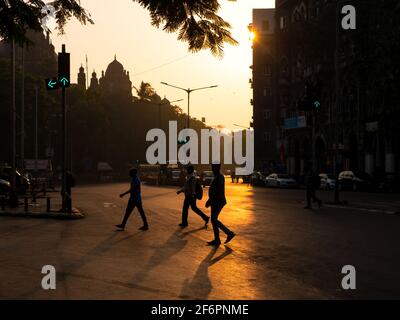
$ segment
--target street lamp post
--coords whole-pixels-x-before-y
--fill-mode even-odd
[[[217,85],[192,89],[189,88],[187,89],[172,85],[169,84],[164,82],[161,82],[161,84],[168,86],[185,91],[187,93],[188,97],[188,105],[187,124],[187,128],[190,128],[190,95],[192,92],[201,90],[214,88],[218,87]]]

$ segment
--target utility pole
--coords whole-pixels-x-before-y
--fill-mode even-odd
[[[12,192],[10,198],[10,207],[18,207],[18,200],[16,186],[16,85],[15,66],[16,68],[15,61],[15,40],[16,39],[12,38],[11,43],[11,68],[12,80],[11,89],[12,99],[11,122],[11,163],[12,171],[11,176]]]
[[[21,126],[20,147],[20,168],[22,169],[24,168],[24,164],[25,154],[24,155],[25,147],[25,42],[22,46],[22,66],[21,64],[22,72],[21,94]]]
[[[35,161],[34,168],[35,174],[37,174],[38,168],[38,88],[39,87],[35,86],[35,108],[34,117],[35,121],[34,126],[34,131],[35,151]]]
[[[336,6],[335,15],[336,21],[335,32],[336,36],[335,45],[335,59],[334,63],[335,67],[335,90],[336,102],[335,100],[336,105],[334,125],[334,150],[333,173],[336,180],[334,196],[334,203],[340,203],[339,188],[339,183],[338,160],[339,139],[338,130],[338,115],[340,108],[340,86],[339,63],[339,44],[340,40],[339,33],[340,24],[339,20],[340,14],[340,8],[339,1],[337,1]]]

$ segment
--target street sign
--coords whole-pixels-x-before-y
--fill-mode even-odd
[[[288,130],[290,129],[294,129],[305,128],[307,125],[306,117],[304,116],[300,116],[298,117],[288,118],[284,119],[284,129]]]
[[[49,79],[45,79],[45,81],[46,89],[50,91],[51,90],[57,90],[59,88],[58,79],[56,78],[47,78]]]
[[[65,88],[70,87],[70,53],[62,52],[58,54],[58,80],[60,87]]]

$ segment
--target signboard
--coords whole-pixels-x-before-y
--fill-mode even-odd
[[[292,129],[305,128],[307,125],[306,117],[304,116],[298,116],[300,117],[286,118],[284,121],[284,129],[288,129],[286,130]]]
[[[113,170],[109,163],[105,162],[99,162],[97,166],[97,170],[100,171],[111,171]]]
[[[38,159],[37,161],[34,159],[26,159],[25,162],[25,169],[29,171],[32,171],[36,169],[37,167],[37,170],[52,170],[51,161],[50,161],[47,159]]]
[[[366,131],[369,132],[374,132],[378,131],[378,122],[368,122],[370,123],[366,123]]]

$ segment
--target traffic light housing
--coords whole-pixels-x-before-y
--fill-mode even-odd
[[[300,100],[298,102],[298,110],[305,111],[309,111],[314,109],[317,110],[321,108],[321,87],[320,83],[315,83],[307,82],[305,86],[305,92],[304,97]]]
[[[65,88],[70,87],[70,53],[63,52],[58,54],[58,81],[59,85],[61,88]]]

